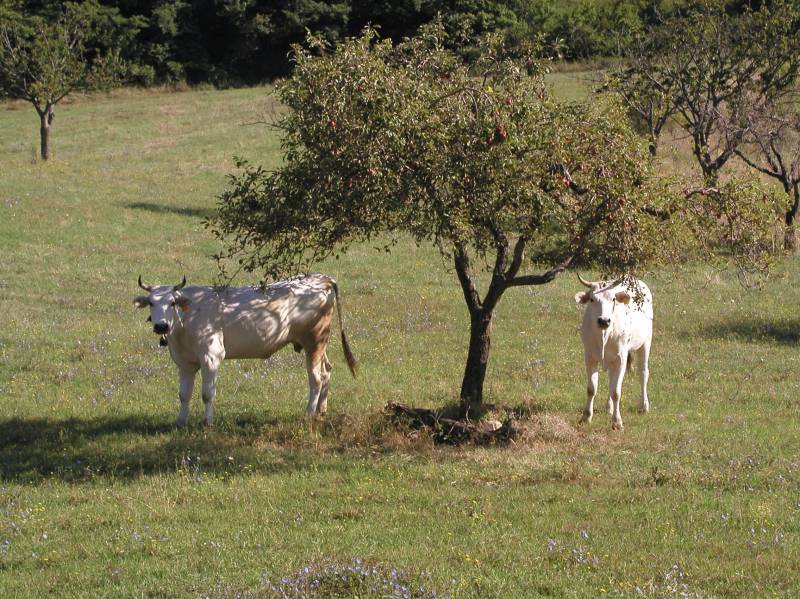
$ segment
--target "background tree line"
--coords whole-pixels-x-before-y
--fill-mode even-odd
[[[451,43],[468,56],[473,49],[471,41],[486,33],[503,32],[511,44],[524,44],[535,37],[558,51],[558,55],[568,60],[620,55],[636,36],[686,6],[686,0],[569,0],[559,3],[543,0],[184,0],[87,0],[79,3],[48,0],[0,0],[0,20],[22,29],[33,27],[36,20],[53,21],[68,10],[79,16],[87,31],[86,51],[104,55],[115,49],[128,67],[128,80],[141,85],[181,82],[210,83],[219,86],[253,84],[287,74],[291,66],[288,57],[291,44],[304,41],[306,30],[320,34],[331,43],[358,34],[368,23],[377,28],[380,35],[398,42],[441,13]],[[728,10],[735,15],[755,2],[738,0],[728,3]]]

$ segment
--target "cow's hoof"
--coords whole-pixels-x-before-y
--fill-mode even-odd
[[[592,415],[589,415],[584,413],[579,420],[579,425],[583,425],[591,423],[592,417]]]
[[[187,422],[185,421],[177,420],[175,424],[176,428],[181,429],[185,429],[187,426]]]
[[[612,430],[619,431],[624,431],[624,427],[622,423],[623,422],[612,422]]]

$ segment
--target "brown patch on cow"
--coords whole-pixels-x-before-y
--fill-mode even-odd
[[[321,316],[311,328],[303,331],[296,331],[291,341],[294,351],[298,352],[305,350],[307,357],[312,359],[312,364],[319,364],[326,351],[330,335],[330,325],[332,317],[332,310]]]
[[[317,322],[309,333],[302,341],[302,345],[306,352],[307,358],[316,369],[321,365],[325,357],[330,335],[330,326],[333,312],[332,308],[328,313],[324,314]]]
[[[179,296],[174,299],[176,304],[183,312],[187,312],[192,301],[187,297],[183,296]]]

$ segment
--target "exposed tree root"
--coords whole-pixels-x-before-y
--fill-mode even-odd
[[[457,445],[465,443],[471,443],[479,445],[498,444],[504,444],[518,439],[523,434],[523,429],[513,417],[509,417],[499,427],[497,421],[471,421],[467,419],[455,419],[443,416],[440,411],[423,408],[415,408],[399,402],[389,401],[384,411],[389,417],[407,424],[413,429],[428,428],[432,433],[434,440],[438,443]]]

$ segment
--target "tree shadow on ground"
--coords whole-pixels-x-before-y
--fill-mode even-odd
[[[243,473],[275,474],[287,471],[326,467],[318,454],[263,442],[276,433],[302,436],[307,423],[296,421],[284,422],[274,418],[246,415],[218,423],[212,430],[195,425],[183,430],[176,429],[172,424],[145,417],[106,417],[90,419],[16,418],[0,420],[0,481],[34,482],[53,479],[78,483],[105,476],[125,480],[153,474],[178,472],[191,477],[210,475],[230,476]]]
[[[722,339],[739,339],[753,343],[776,345],[787,345],[792,346],[800,343],[800,320],[781,318],[776,319],[756,318],[750,318],[739,320],[714,323],[701,329],[701,334],[707,338]]]
[[[210,208],[186,207],[164,205],[146,202],[134,202],[125,204],[127,209],[141,210],[157,214],[176,214],[176,215],[207,219],[212,217],[216,211]]]

